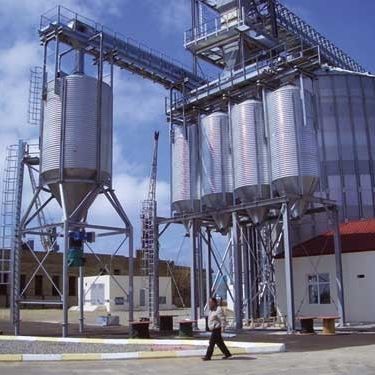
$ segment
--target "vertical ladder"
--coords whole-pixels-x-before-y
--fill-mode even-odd
[[[36,126],[40,125],[42,112],[42,92],[43,72],[43,68],[37,66],[32,68],[30,72],[29,88],[28,109],[28,124]]]
[[[142,225],[142,265],[141,267],[142,275],[147,276],[148,280],[147,291],[147,304],[149,316],[150,318],[153,317],[154,307],[154,290],[153,286],[154,272],[154,259],[155,233],[155,228],[154,215],[156,203],[154,200],[144,200],[142,206],[142,211],[141,215]]]
[[[142,274],[148,278],[147,289],[147,293],[148,299],[147,303],[148,311],[148,315],[153,324],[156,324],[158,317],[155,316],[155,307],[158,307],[158,296],[155,296],[155,287],[154,283],[156,283],[155,264],[155,249],[157,245],[157,238],[155,222],[156,220],[156,209],[157,205],[156,198],[157,162],[158,154],[158,148],[159,132],[154,132],[154,142],[152,164],[149,183],[149,187],[147,199],[142,202],[141,216],[142,228],[142,236],[141,240],[142,250]]]
[[[11,284],[11,275],[13,267],[14,257],[14,252],[16,244],[16,237],[20,221],[22,197],[23,174],[24,170],[23,159],[26,143],[20,140],[18,145],[12,145],[7,148],[7,153],[5,161],[1,206],[0,255],[0,284]]]

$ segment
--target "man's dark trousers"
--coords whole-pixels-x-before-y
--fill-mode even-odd
[[[211,359],[214,350],[215,344],[217,345],[224,355],[225,357],[229,357],[231,354],[225,344],[222,337],[221,332],[221,328],[216,328],[218,329],[213,329],[211,335],[208,350],[207,348],[206,358]]]

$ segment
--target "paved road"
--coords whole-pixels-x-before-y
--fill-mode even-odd
[[[249,375],[253,374],[264,375],[375,375],[375,345],[336,349],[323,351],[286,353],[267,355],[262,355],[254,357],[238,357],[228,361],[216,360],[209,362],[203,362],[198,358],[182,359],[121,361],[95,362],[35,363],[0,363],[0,375],[50,375],[51,373],[60,375],[91,374],[111,375],[116,374],[136,375],[141,374],[147,375],[151,374],[176,375],[195,374],[216,375],[220,374],[241,375]]]

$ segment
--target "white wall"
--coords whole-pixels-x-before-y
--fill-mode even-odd
[[[293,259],[294,286],[295,298],[295,307],[296,315],[306,316],[313,315],[337,315],[337,299],[336,284],[335,261],[334,255],[323,255],[325,256],[301,257]],[[372,252],[348,253],[342,255],[344,288],[344,294],[347,322],[375,322],[375,274],[374,270],[375,260],[375,251]],[[330,273],[330,290],[332,303],[327,305],[323,304],[309,304],[307,279],[308,275],[318,273]],[[275,261],[276,283],[276,299],[279,313],[283,318],[286,314],[286,301],[284,267],[284,259],[279,259]],[[365,275],[365,278],[358,278],[357,275]]]
[[[115,280],[107,274],[99,277],[85,277],[84,280],[85,304],[85,309],[91,309],[95,306],[101,306],[106,308],[107,312],[111,312],[123,310],[128,310],[127,294],[124,292],[127,292],[129,288],[129,280],[128,276],[114,276]],[[160,304],[160,309],[171,309],[175,306],[172,305],[172,285],[170,277],[159,277],[159,293],[160,297],[166,297],[166,304]],[[147,289],[146,292],[146,306],[141,306],[140,295],[142,289],[146,289],[148,285],[148,278],[146,277],[134,276],[134,309],[144,310],[147,308]],[[104,291],[103,304],[92,300],[95,294],[94,289],[101,284],[104,286]]]

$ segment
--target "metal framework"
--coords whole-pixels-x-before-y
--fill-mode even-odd
[[[271,315],[270,309],[275,302],[275,294],[272,268],[276,255],[284,252],[285,260],[285,272],[287,312],[285,318],[285,323],[289,332],[293,332],[295,328],[295,315],[293,283],[292,246],[292,234],[291,227],[294,221],[290,213],[291,206],[296,198],[291,196],[274,198],[249,204],[240,204],[223,209],[176,216],[172,218],[158,218],[157,227],[165,226],[158,233],[159,238],[165,232],[169,225],[176,224],[185,225],[189,222],[191,246],[191,317],[196,320],[204,316],[206,305],[205,297],[215,295],[219,284],[220,276],[229,275],[233,282],[233,289],[226,283],[227,293],[234,302],[235,322],[235,329],[242,329],[244,320],[248,322],[260,316],[260,309],[264,318]],[[311,215],[321,212],[325,212],[329,215],[334,235],[336,268],[337,305],[341,324],[345,324],[345,313],[343,293],[341,250],[338,215],[338,209],[335,202],[318,198],[310,198],[310,205],[314,207],[307,210],[306,215]],[[230,232],[228,241],[225,249],[221,256],[213,244],[212,233],[218,230],[214,221],[215,215],[231,214]],[[272,210],[276,214],[260,225],[253,225],[249,219],[247,210],[261,207]],[[203,255],[206,259],[206,286],[202,287],[203,273]],[[263,230],[267,230],[266,236],[262,236]],[[214,277],[210,271],[216,269]]]
[[[158,277],[158,273],[159,247],[158,243],[155,239],[155,225],[157,208],[156,193],[157,171],[158,146],[159,132],[154,132],[154,142],[152,164],[149,183],[149,187],[147,199],[142,202],[141,218],[142,228],[141,248],[142,252],[142,274],[148,277],[147,294],[148,298],[147,303],[149,317],[155,327],[158,325],[159,305],[155,299],[159,294],[158,290],[159,286]]]
[[[39,32],[42,43],[44,44],[57,38],[64,43],[76,49],[84,50],[87,54],[99,59],[100,51],[100,41],[93,36],[98,34],[102,35],[103,49],[102,53],[105,60],[111,61],[114,65],[156,82],[167,88],[184,86],[188,89],[193,89],[205,83],[205,79],[193,73],[187,68],[180,63],[167,56],[121,34],[113,31],[106,27],[59,5],[41,16]]]
[[[105,272],[111,276],[124,293],[126,302],[129,308],[129,322],[133,321],[134,304],[133,289],[134,260],[133,255],[133,228],[111,185],[101,181],[98,175],[96,180],[87,181],[91,186],[87,194],[74,207],[68,206],[69,196],[65,185],[64,162],[60,161],[61,172],[59,179],[55,182],[58,187],[63,220],[58,222],[47,223],[45,219],[45,209],[55,200],[55,196],[41,178],[33,175],[40,172],[38,168],[40,161],[39,155],[27,155],[23,153],[16,163],[19,175],[23,175],[23,168],[27,164],[33,192],[33,197],[22,218],[16,216],[13,235],[13,241],[11,253],[12,282],[11,295],[11,319],[17,336],[20,332],[20,308],[25,305],[61,305],[63,313],[62,336],[68,336],[68,297],[69,293],[68,258],[71,234],[76,232],[85,233],[90,229],[96,234],[81,239],[86,251],[93,253]],[[62,59],[70,53],[75,52],[76,60],[76,72],[84,73],[84,54],[90,54],[95,56],[94,63],[97,68],[97,96],[98,100],[97,127],[100,141],[102,90],[104,75],[104,63],[108,60],[110,67],[110,86],[113,87],[113,76],[114,56],[107,57],[105,47],[105,36],[103,31],[98,32],[94,29],[89,29],[96,34],[90,34],[89,41],[94,46],[95,52],[91,49],[86,50],[79,43],[72,46],[66,44],[61,33],[60,25],[56,28],[50,25],[53,30],[49,29],[46,38],[42,37],[42,43],[44,50],[41,93],[34,87],[35,95],[32,99],[38,102],[37,98],[46,99],[47,87],[47,59],[49,42],[55,41],[54,66],[53,79],[57,80],[65,74],[62,68]],[[112,273],[111,265],[104,264],[90,244],[93,237],[99,238],[119,235],[123,237],[119,245],[113,251],[112,256],[119,254],[127,240],[129,261],[129,287],[128,292],[123,288]],[[86,211],[91,205],[99,194],[103,195],[123,223],[118,227],[99,225],[87,221],[87,215],[83,218],[76,214],[81,210]],[[50,301],[27,298],[27,289],[39,271],[43,272],[59,295],[60,299]],[[62,283],[61,287],[55,283],[45,266],[46,258],[57,249],[61,242],[63,260],[61,265]],[[36,266],[29,279],[21,288],[20,272],[22,251],[29,251],[35,260]],[[84,330],[84,299],[83,288],[84,266],[80,265],[80,272],[79,299],[80,321],[80,332]],[[31,236],[39,236],[45,251],[41,257],[25,239]],[[17,184],[16,198],[19,204],[18,215],[21,211],[21,207],[23,184],[19,177]],[[43,112],[41,107],[39,115],[35,114],[42,124],[43,118]],[[97,165],[99,171],[101,162],[100,153],[98,151]],[[64,19],[58,7],[59,20]],[[62,129],[67,125],[62,120]],[[78,23],[78,16],[72,20]],[[45,202],[41,195],[47,195]],[[64,149],[64,142],[60,145]]]
[[[252,54],[271,47],[274,48],[279,44],[285,43],[290,47],[303,43],[310,47],[318,47],[321,52],[322,61],[330,65],[357,72],[365,72],[364,68],[347,54],[289,9],[277,0],[253,0],[227,1],[229,8],[237,7],[238,13],[236,17],[230,16],[225,17],[221,15],[205,21],[201,15],[203,7],[198,4],[203,4],[215,10],[220,6],[220,2],[213,0],[192,0],[196,3],[195,20],[192,28],[185,32],[185,47],[194,52],[201,55],[201,57],[214,64],[224,66],[223,58],[218,47],[228,43],[229,37],[232,41],[236,39],[245,38],[246,48],[250,49]]]
[[[39,35],[44,48],[43,85],[43,97],[45,97],[47,56],[47,46],[51,41],[55,41],[55,79],[62,73],[60,63],[63,56],[73,50],[92,56],[98,67],[98,81],[103,81],[103,63],[108,62],[111,67],[111,84],[113,75],[113,67],[117,66],[158,83],[171,91],[166,107],[170,126],[176,123],[185,125],[207,111],[223,108],[227,109],[231,104],[248,97],[261,96],[265,89],[277,87],[295,75],[305,74],[310,75],[324,63],[358,72],[364,72],[362,67],[278,1],[274,0],[232,0],[238,6],[234,17],[203,20],[202,11],[204,5],[217,10],[217,0],[192,0],[192,29],[185,34],[185,47],[192,52],[193,62],[192,71],[162,54],[112,31],[101,25],[60,6],[41,16]],[[202,316],[206,297],[213,293],[217,285],[217,278],[212,279],[211,266],[215,263],[219,274],[224,274],[226,259],[230,256],[232,265],[231,274],[234,284],[234,299],[236,314],[236,327],[241,329],[244,312],[246,317],[253,317],[259,307],[259,295],[263,302],[272,298],[272,278],[265,273],[272,274],[273,255],[282,245],[285,256],[285,273],[287,289],[287,326],[291,332],[294,328],[293,272],[292,267],[290,204],[293,197],[280,197],[245,205],[237,205],[213,212],[205,211],[173,218],[160,218],[156,220],[153,240],[154,248],[154,276],[156,280],[158,245],[159,238],[171,224],[188,224],[192,246],[191,298],[192,304],[192,317]],[[73,228],[90,228],[105,231],[102,235],[123,234],[129,238],[129,274],[130,280],[129,297],[130,321],[133,317],[133,247],[132,226],[111,188],[97,184],[81,203],[80,207],[89,204],[94,194],[101,193],[105,196],[124,223],[123,228],[112,228],[77,222],[67,215],[64,199],[62,203],[64,221],[48,225],[42,223],[30,228],[31,223],[51,200],[52,196],[44,203],[38,201],[41,191],[51,192],[39,184],[35,185],[34,197],[18,227],[14,226],[15,240],[12,253],[13,277],[12,301],[14,330],[19,333],[19,308],[24,303],[37,303],[24,300],[19,281],[20,250],[23,237],[28,234],[45,236],[49,228],[56,228],[55,240],[47,244],[46,257],[58,237],[64,240],[63,286],[60,291],[63,308],[63,335],[68,335],[67,294],[67,256],[69,231]],[[311,203],[315,205],[306,213],[329,212],[334,223],[337,282],[341,323],[345,322],[342,282],[341,248],[338,224],[337,208],[334,202],[311,198]],[[214,224],[213,216],[225,213],[231,217],[230,241],[222,259],[213,250],[212,232],[217,230]],[[272,208],[277,214],[264,223],[263,227],[253,227],[245,210],[257,207]],[[222,69],[218,76],[210,80],[198,73],[199,60],[207,61]],[[155,284],[153,291],[154,317],[158,315],[158,291]],[[203,287],[204,248],[207,248],[206,257],[207,271],[206,288]],[[38,85],[34,83],[30,101],[37,104]],[[81,297],[81,329],[83,329],[83,301]],[[65,198],[64,184],[60,182],[60,195]],[[146,211],[152,210],[155,218],[156,206],[148,206]],[[17,202],[21,202],[22,188],[17,194]],[[44,269],[43,262],[38,260],[38,269]],[[17,186],[22,186],[19,169]],[[31,119],[37,121],[37,114],[31,113]],[[98,98],[101,97],[101,83],[98,87]],[[62,51],[61,45],[69,46],[68,50]],[[18,160],[18,169],[23,164]]]
[[[129,321],[133,321],[133,228],[127,216],[113,190],[101,185],[94,185],[92,189],[73,211],[69,216],[66,204],[67,198],[63,182],[59,185],[62,201],[63,221],[43,225],[35,224],[34,220],[40,212],[46,208],[54,199],[52,192],[43,205],[35,209],[37,200],[43,191],[49,190],[39,186],[36,191],[20,222],[16,243],[14,247],[12,299],[12,320],[16,335],[20,335],[20,308],[25,305],[61,305],[63,312],[62,336],[67,337],[69,333],[68,328],[68,306],[69,286],[68,265],[69,235],[72,230],[82,229],[93,230],[97,231],[96,238],[120,235],[124,237],[119,246],[112,252],[113,257],[123,248],[124,243],[128,239],[129,267],[129,291],[125,291],[112,273],[111,266],[103,263],[103,262],[86,239],[85,245],[89,252],[93,253],[104,270],[110,275],[125,294],[129,305]],[[75,210],[89,207],[92,203],[92,198],[98,194],[103,194],[124,224],[122,227],[113,227],[93,224],[74,220]],[[43,300],[27,298],[27,289],[34,279],[38,272],[43,272],[59,295],[60,300]],[[62,239],[63,260],[61,273],[63,278],[61,287],[55,283],[52,276],[45,267],[45,263],[49,255],[55,251],[55,246],[60,239]],[[50,247],[39,257],[29,243],[22,240],[27,236],[39,236],[43,237],[48,229],[54,229]],[[31,276],[21,288],[20,279],[21,254],[22,248],[30,252],[35,261],[35,267]],[[83,266],[80,266],[80,297],[79,301],[80,315],[80,331],[84,331],[84,306],[83,281],[84,273]]]

